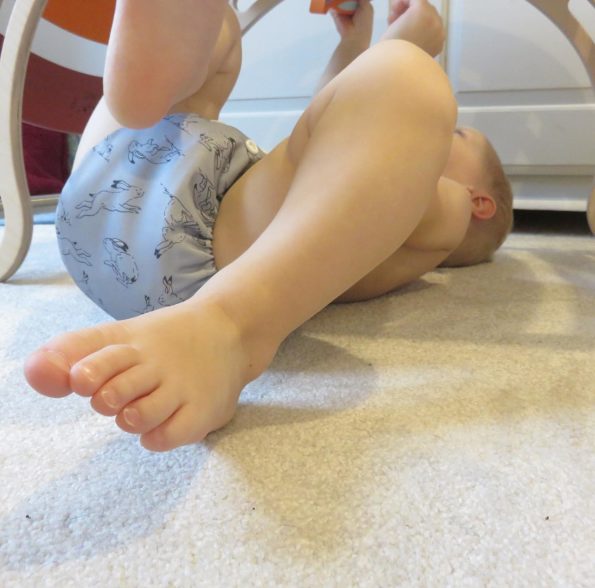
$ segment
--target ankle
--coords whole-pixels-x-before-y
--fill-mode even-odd
[[[194,303],[218,325],[218,334],[223,337],[230,349],[239,350],[237,361],[243,375],[242,386],[260,376],[269,366],[277,351],[281,341],[267,335],[264,329],[249,327],[230,312],[221,302],[212,300],[201,300],[197,295],[188,302]]]

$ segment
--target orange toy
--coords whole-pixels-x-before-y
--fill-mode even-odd
[[[310,7],[310,12],[318,14],[326,14],[329,10],[333,9],[339,14],[351,15],[356,11],[358,4],[358,0],[311,0]]]

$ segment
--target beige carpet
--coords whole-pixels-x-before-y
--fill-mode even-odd
[[[61,267],[50,226],[36,226],[31,254],[12,282],[0,285],[0,372],[2,400],[0,415],[0,587],[10,587],[379,586],[552,586],[595,586],[595,240],[584,236],[513,234],[495,263],[469,269],[439,271],[397,293],[370,303],[331,307],[290,337],[269,371],[245,391],[235,421],[203,443],[166,454],[149,454],[109,419],[95,414],[84,398],[48,399],[29,391],[20,373],[24,356],[52,335],[102,321],[106,317],[77,291]]]

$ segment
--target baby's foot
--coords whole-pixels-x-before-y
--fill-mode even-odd
[[[211,55],[221,27],[226,7],[225,0],[177,0],[173,3],[160,0],[118,0],[108,48],[104,78],[104,92],[112,115],[124,126],[139,128],[151,126],[163,117],[173,104],[196,92],[205,80]]]
[[[247,349],[238,329],[218,307],[202,305],[192,300],[135,318],[61,335],[53,339],[30,356],[25,367],[25,373],[30,385],[42,394],[55,397],[65,396],[72,391],[91,398],[91,406],[102,415],[115,416],[117,425],[125,431],[141,435],[141,443],[147,450],[162,451],[200,441],[210,432],[223,426],[232,418],[242,387],[265,370],[277,349],[272,347],[255,355],[254,350]]]

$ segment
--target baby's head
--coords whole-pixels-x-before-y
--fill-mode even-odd
[[[512,229],[513,221],[512,190],[496,151],[484,135],[475,129],[467,128],[458,128],[455,132],[449,160],[444,171],[445,176],[466,186],[470,193],[472,208],[472,215],[467,232],[462,242],[441,265],[447,267],[467,266],[477,264],[491,260],[493,254],[502,244]]]

